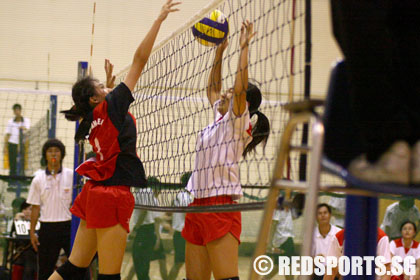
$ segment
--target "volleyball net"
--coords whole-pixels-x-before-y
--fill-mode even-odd
[[[70,92],[66,92],[9,88],[0,88],[0,130],[4,136],[0,138],[2,143],[2,164],[0,168],[0,175],[3,182],[2,186],[8,185],[10,191],[13,191],[17,184],[25,185],[29,184],[35,172],[46,167],[42,162],[42,146],[49,138],[54,137],[60,139],[66,147],[66,156],[64,159],[64,166],[71,168],[73,167],[74,133],[75,129],[74,124],[68,123],[62,115],[57,112],[71,106],[72,102]],[[21,108],[21,116],[25,119],[24,124],[13,124],[24,127],[16,136],[16,131],[11,133],[10,128],[16,117],[12,108],[18,103]],[[8,150],[9,146],[8,141],[16,145],[16,154],[10,154]],[[6,135],[10,134],[7,142]],[[10,159],[10,155],[15,158]]]
[[[269,139],[264,150],[263,145],[257,146],[256,152],[248,155],[240,161],[240,180],[244,194],[237,204],[222,207],[246,209],[261,209],[267,195],[281,134],[289,114],[281,108],[283,103],[303,99],[304,83],[304,68],[305,32],[304,27],[305,12],[304,1],[285,0],[281,1],[257,0],[218,0],[212,2],[169,37],[155,47],[133,93],[135,100],[129,109],[136,119],[138,136],[137,151],[144,165],[147,175],[153,179],[149,181],[150,188],[133,190],[136,197],[137,207],[165,211],[184,211],[188,204],[183,190],[185,186],[185,176],[194,170],[196,151],[196,139],[201,130],[214,121],[213,109],[207,99],[206,90],[209,74],[214,61],[215,47],[206,47],[198,43],[190,30],[193,25],[216,9],[220,10],[227,18],[229,25],[229,45],[225,51],[222,68],[222,91],[234,86],[240,49],[239,44],[240,29],[243,21],[248,20],[253,23],[256,34],[249,45],[249,81],[257,85],[262,92],[263,100],[259,110],[269,118],[271,129]],[[298,173],[298,155],[294,158],[290,158],[288,169],[284,176],[290,178]],[[123,80],[128,68],[116,78]],[[153,198],[144,199],[154,192]],[[176,203],[181,198],[182,203]],[[298,136],[294,141],[299,142]]]

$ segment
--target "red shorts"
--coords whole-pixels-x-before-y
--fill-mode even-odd
[[[129,223],[134,207],[134,198],[128,186],[104,186],[97,182],[88,180],[82,189],[82,192],[77,196],[71,209],[72,214],[86,221],[87,228],[105,228],[120,224],[129,232]]]
[[[220,212],[215,213],[187,213],[185,219],[185,223],[182,234],[186,241],[196,245],[204,246],[208,243],[224,236],[228,233],[231,233],[238,241],[240,244],[241,224],[241,212]],[[188,206],[204,205],[227,204],[231,204],[235,203],[230,196],[222,196],[218,197],[212,197],[200,199],[196,199]]]

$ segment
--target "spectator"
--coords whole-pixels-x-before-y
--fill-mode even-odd
[[[27,202],[32,205],[32,209],[30,235],[32,245],[34,249],[38,254],[39,276],[39,280],[47,279],[53,272],[61,249],[63,248],[68,257],[70,253],[70,238],[71,216],[70,209],[72,198],[73,170],[62,167],[62,162],[65,155],[65,148],[62,142],[57,139],[49,139],[44,144],[42,150],[42,155],[48,164],[45,172],[38,172],[32,181],[29,192]],[[38,218],[41,223],[41,227],[39,231],[39,238],[35,233],[35,228]]]
[[[159,264],[160,272],[162,279],[166,280],[167,278],[166,258],[160,234],[160,224],[163,222],[162,213],[153,211],[141,210],[136,210],[132,218],[138,217],[136,224],[131,235],[133,239],[132,250],[133,266],[138,279],[150,280],[149,274],[150,262],[153,260],[158,260]],[[141,205],[159,205],[158,198],[159,192],[155,186],[154,190],[147,188],[136,196],[136,204]],[[156,179],[152,177],[148,177],[148,184],[157,183]],[[128,273],[130,276],[133,274],[132,270]]]
[[[293,220],[292,213],[291,209],[285,207],[285,208],[275,210],[273,217],[273,220],[271,228],[271,247],[269,250],[268,254],[274,261],[276,267],[278,266],[278,262],[279,256],[286,256],[290,257],[295,255],[294,239],[293,226]],[[263,278],[265,280],[271,279],[273,277],[278,274],[278,269],[274,268],[271,273]],[[286,275],[286,280],[293,280],[293,275]]]
[[[416,276],[410,276],[409,279],[419,279],[419,275],[418,271],[420,264],[420,251],[419,242],[415,241],[414,238],[417,232],[417,228],[415,224],[410,221],[406,221],[401,225],[400,230],[402,237],[395,240],[391,241],[390,245],[390,249],[392,256],[400,256],[403,261],[405,257],[410,256],[414,257],[416,260]],[[396,280],[404,280],[404,274],[398,276],[391,277]]]
[[[24,132],[30,128],[30,119],[22,117],[22,106],[19,104],[14,104],[12,108],[14,113],[15,117],[9,120],[5,131],[4,148],[4,154],[8,156],[9,170],[9,175],[12,176],[20,175],[24,175],[24,141],[23,136]],[[19,167],[17,164],[17,160],[19,154],[20,158]]]
[[[19,240],[16,244],[16,255],[12,256],[15,259],[13,267],[12,275],[12,279],[32,280],[35,279],[37,268],[37,258],[36,253],[32,247],[30,240]],[[15,215],[15,220],[31,221],[31,205],[24,201],[20,207],[20,212]],[[12,228],[12,233],[14,230]]]
[[[312,256],[322,256],[326,257],[328,252],[329,247],[336,235],[340,230],[340,228],[330,224],[331,216],[332,212],[331,208],[328,204],[322,203],[317,205],[317,217],[316,217],[318,225],[315,229],[313,237],[313,241]],[[314,279],[322,279],[322,276],[314,276],[313,280]]]
[[[181,233],[184,226],[185,220],[185,213],[180,213],[174,212],[172,215],[172,227],[174,231],[173,235],[174,257],[174,263],[169,273],[168,280],[175,280],[181,268],[185,262],[185,250],[186,242],[184,238],[182,237]],[[174,206],[178,207],[181,206],[188,206],[192,201],[190,193],[186,191],[180,191],[176,196],[174,203]],[[187,173],[188,177],[191,175]]]
[[[20,204],[20,211],[17,213],[16,214],[14,219],[17,220],[19,220],[30,221],[32,209],[31,210],[31,205],[26,202],[26,200]]]
[[[377,235],[377,247],[376,251],[378,256],[382,256],[386,259],[384,264],[388,272],[390,270],[391,256],[390,248],[389,243],[389,239],[385,232],[378,228]],[[333,256],[337,258],[337,259],[343,255],[344,241],[345,233],[343,228],[334,236],[328,250],[327,256]],[[332,275],[325,274],[323,278],[325,280],[331,280],[335,278],[338,274],[338,267],[334,267]],[[390,279],[390,275],[384,275],[381,279],[383,280]]]
[[[419,224],[420,216],[420,212],[418,208],[414,204],[414,198],[405,198],[400,201],[392,204],[388,206],[385,213],[384,218],[380,227],[389,237],[392,240],[396,239],[401,237],[401,223],[406,221],[410,221],[414,223],[417,227]]]
[[[12,204],[11,202],[13,216],[14,216],[18,213],[21,212],[21,206],[26,200],[25,198],[21,197],[15,197],[17,198],[13,199]]]

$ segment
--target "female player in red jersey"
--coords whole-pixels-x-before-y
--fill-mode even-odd
[[[129,105],[134,101],[132,92],[147,62],[159,30],[162,23],[170,13],[179,10],[173,7],[181,3],[168,0],[163,6],[159,15],[144,39],[135,52],[132,64],[124,81],[114,89],[107,88],[97,80],[90,77],[83,78],[74,84],[72,91],[72,95],[75,106],[70,110],[65,112],[68,119],[73,120],[83,118],[75,137],[76,141],[84,140],[87,136],[97,158],[85,162],[76,169],[79,174],[90,178],[84,186],[82,191],[77,197],[71,210],[73,214],[81,218],[80,223],[69,260],[59,268],[49,279],[82,279],[94,256],[98,251],[99,261],[99,280],[106,279],[120,279],[120,272],[126,244],[127,234],[129,230],[129,222],[134,206],[134,198],[130,191],[130,186],[146,186],[145,174],[142,163],[136,154],[136,128],[134,119],[128,112]]]
[[[239,162],[242,156],[253,150],[258,143],[267,141],[270,127],[268,119],[258,109],[262,99],[260,89],[248,82],[248,45],[253,36],[253,25],[247,21],[242,24],[240,36],[240,55],[234,87],[225,92],[221,92],[221,68],[223,53],[228,44],[227,40],[217,47],[214,62],[209,78],[207,90],[208,99],[213,107],[215,116],[214,122],[200,132],[197,140],[195,166],[186,188],[194,195],[193,205],[231,204],[242,195],[239,172]],[[238,248],[241,230],[241,212],[230,212],[228,213],[187,213],[182,234],[186,241],[186,274],[188,280],[209,280],[212,272],[216,280],[225,279],[238,279]],[[253,128],[250,124],[250,119],[254,114],[258,116],[258,121]]]

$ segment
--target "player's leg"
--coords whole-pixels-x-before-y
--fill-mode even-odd
[[[222,237],[206,244],[207,249],[213,272],[214,278],[218,280],[221,279],[226,279],[238,276],[238,250],[239,242],[230,232]]]
[[[98,258],[99,260],[99,274],[106,275],[113,275],[120,274],[123,258],[126,246],[127,230],[120,224],[110,227],[106,228],[96,229],[97,235]]]
[[[193,244],[187,241],[186,244],[186,251],[185,255],[186,257],[185,261],[186,269],[186,275],[188,280],[209,280],[211,276],[211,264],[208,252],[206,246],[202,246]]]

